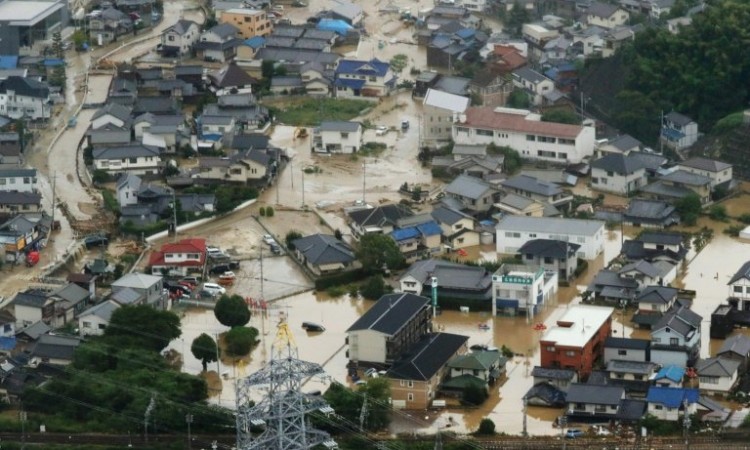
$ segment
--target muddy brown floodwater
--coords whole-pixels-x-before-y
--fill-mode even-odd
[[[270,357],[275,336],[275,327],[281,317],[286,316],[302,359],[322,364],[330,378],[347,384],[345,336],[347,328],[372,306],[374,302],[347,296],[335,298],[310,291],[288,294],[308,286],[298,268],[286,258],[264,259],[264,293],[267,299],[288,295],[271,303],[266,315],[254,314],[249,325],[261,330],[261,342],[242,365],[226,359],[210,365],[208,374],[213,396],[211,401],[226,407],[234,408],[234,381],[261,368]],[[516,435],[522,431],[522,395],[532,386],[531,369],[538,361],[538,333],[532,329],[537,322],[552,323],[563,314],[568,305],[580,301],[579,294],[603,265],[620,251],[620,232],[610,231],[605,245],[605,253],[594,260],[575,286],[560,289],[557,298],[535,317],[491,317],[489,313],[472,311],[468,313],[445,311],[435,319],[435,324],[438,330],[470,336],[469,344],[506,345],[518,354],[508,364],[508,377],[502,384],[496,385],[489,400],[477,410],[449,410],[438,413],[400,412],[395,415],[391,432],[424,432],[450,424],[456,432],[466,432],[475,429],[482,418],[491,417],[502,431]],[[183,354],[183,371],[198,374],[202,369],[201,364],[189,351],[191,341],[203,332],[216,336],[228,330],[217,322],[211,310],[191,308],[184,311],[182,322],[183,336],[170,344],[170,348]],[[529,408],[528,431],[533,434],[555,434],[552,422],[561,412],[555,409]],[[243,263],[242,275],[232,292],[249,296],[260,295],[259,266],[255,260]],[[307,333],[300,327],[303,321],[318,322],[327,329],[322,333]],[[485,259],[492,259],[497,256],[488,248],[476,248],[475,254]],[[324,390],[326,385],[312,380],[304,390]],[[488,324],[489,330],[480,329],[479,324]],[[616,315],[616,330],[622,328]],[[624,331],[629,335],[631,331],[627,326]]]

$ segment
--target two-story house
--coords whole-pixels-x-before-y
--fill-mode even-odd
[[[29,119],[33,120],[48,119],[51,117],[52,107],[50,96],[50,90],[47,84],[30,77],[10,76],[0,82],[0,115],[5,116],[11,119]]]
[[[619,337],[610,337],[606,338],[604,345],[604,352],[603,361],[605,365],[614,360],[642,362],[650,360],[650,341],[645,339],[638,339]]]
[[[53,321],[55,310],[55,301],[51,299],[48,291],[37,289],[27,289],[29,290],[17,293],[11,302],[9,308],[12,308],[13,315],[16,320],[16,328],[21,329],[40,321],[49,324]]]
[[[468,97],[429,88],[423,101],[422,132],[422,138],[426,143],[435,144],[439,142],[448,141],[451,139],[453,123],[458,114],[463,114],[468,106],[470,105],[470,101]]]
[[[605,223],[600,221],[562,218],[544,217],[506,216],[499,221],[496,227],[496,234],[497,253],[513,255],[527,242],[536,239],[546,239],[559,240],[580,245],[578,250],[577,257],[589,260],[594,259],[603,251]]]
[[[739,361],[722,357],[715,357],[713,358],[699,359],[696,364],[695,369],[698,376],[700,390],[713,394],[727,395],[733,390],[739,379],[741,363]]]
[[[407,352],[400,359],[396,360],[386,374],[390,381],[390,390],[393,407],[397,409],[418,410],[424,410],[430,406],[437,393],[439,386],[449,371],[448,362],[467,352],[467,345],[468,337],[449,333],[430,333],[425,335],[417,342],[409,347]]]
[[[481,179],[466,175],[460,175],[444,188],[445,195],[458,201],[463,206],[463,210],[467,211],[471,214],[477,214],[486,212],[490,210],[495,202],[499,201],[500,195],[499,190],[494,186]]]
[[[273,27],[272,23],[269,19],[267,11],[263,9],[233,8],[220,12],[219,23],[230,24],[237,28],[239,37],[244,40],[259,36],[265,37],[271,34]]]
[[[558,240],[546,239],[533,239],[523,244],[518,250],[523,265],[540,266],[549,271],[553,271],[557,273],[559,282],[568,282],[573,278],[578,266],[577,254],[581,245]]]
[[[436,222],[429,220],[429,221],[407,226],[403,226],[390,232],[390,236],[396,243],[407,262],[412,262],[419,258],[438,254],[442,253],[443,249],[441,243],[442,230]]]
[[[197,273],[202,274],[204,270],[206,261],[206,244],[204,239],[194,238],[192,239],[184,239],[175,243],[171,243],[163,244],[160,250],[153,252],[150,257],[149,262],[152,274],[156,275],[164,272],[184,276],[190,273]]]
[[[347,213],[349,224],[354,236],[358,238],[363,235],[372,233],[379,234],[388,234],[395,230],[398,220],[415,215],[411,210],[404,206],[399,204],[388,204],[372,208],[366,208],[354,210]]]
[[[734,335],[726,339],[716,354],[717,356],[726,359],[734,360],[740,362],[740,369],[741,373],[745,373],[747,371],[750,360],[750,337],[740,334]]]
[[[701,336],[701,325],[702,317],[684,306],[680,306],[669,311],[652,327],[651,336],[652,343],[651,348],[651,361],[663,365],[668,365],[672,364],[684,367],[693,365],[697,359],[700,348]]]
[[[95,148],[92,153],[95,169],[105,171],[112,174],[117,174],[127,172],[139,175],[152,174],[158,174],[161,166],[161,155],[159,150],[153,147],[137,144],[124,146]]]
[[[313,234],[290,242],[297,258],[301,262],[316,275],[322,275],[339,272],[359,267],[362,265],[357,261],[353,248],[346,243],[335,238],[334,236],[322,234]]]
[[[647,184],[647,180],[646,167],[640,159],[621,154],[610,153],[596,160],[591,163],[591,184],[593,189],[629,196],[630,194],[639,190]]]
[[[557,184],[538,179],[535,177],[524,174],[521,174],[502,181],[501,186],[507,191],[536,201],[548,205],[552,205],[559,209],[565,209],[573,199],[572,194],[560,188]]]
[[[431,321],[432,313],[429,299],[408,293],[384,295],[362,316],[347,329],[348,356],[351,361],[360,365],[367,365],[375,367],[387,367],[402,357],[406,351],[431,331]]]
[[[396,85],[397,77],[393,74],[389,63],[374,58],[368,61],[345,59],[340,60],[335,70],[335,75],[334,84],[336,97],[381,97],[389,95]]]
[[[642,328],[650,328],[654,325],[669,311],[677,305],[677,298],[678,290],[672,287],[658,286],[646,286],[638,295],[636,299],[638,305],[638,309],[631,320]]]
[[[443,243],[453,249],[459,249],[471,246],[479,245],[479,234],[475,229],[475,222],[474,218],[467,214],[447,206],[436,206],[431,213],[432,217],[440,227],[442,231],[442,239]]]
[[[82,337],[89,336],[99,336],[103,334],[110,321],[112,314],[122,306],[113,300],[108,300],[92,307],[82,312],[78,317],[78,323],[79,333]]]
[[[526,312],[527,316],[531,317],[537,314],[541,308],[555,298],[558,284],[558,272],[545,271],[541,266],[502,264],[492,276],[492,313],[494,317],[499,311],[516,315],[520,311]]]
[[[731,278],[728,283],[729,289],[728,297],[729,303],[735,306],[742,311],[750,311],[750,261],[743,264]]]
[[[200,160],[197,173],[193,173],[193,178],[198,178],[202,180],[208,180],[219,183],[230,182],[262,184],[269,181],[275,173],[278,162],[278,154],[276,149],[252,149],[237,152],[228,157],[205,157]]]
[[[189,20],[181,19],[162,33],[161,38],[161,50],[162,56],[167,57],[184,56],[189,55],[192,51],[194,43],[200,38],[200,27],[196,22]]]
[[[529,97],[531,104],[537,106],[542,104],[544,99],[544,94],[550,92],[555,88],[554,81],[548,78],[542,74],[528,67],[522,67],[512,72],[513,82],[515,87],[524,91]]]
[[[597,26],[602,28],[609,29],[624,25],[629,21],[629,13],[623,9],[619,8],[617,5],[597,2],[592,4],[586,11],[586,21],[589,26]]]
[[[321,153],[339,153],[348,154],[355,153],[362,147],[362,126],[360,122],[346,121],[323,121],[313,132],[313,138],[311,143],[313,151]]]
[[[10,168],[6,169],[0,169],[0,192],[21,192],[28,193],[37,192],[37,170],[34,168]]]
[[[198,58],[208,61],[219,62],[225,62],[229,61],[236,55],[237,47],[243,42],[238,36],[239,30],[233,25],[226,23],[221,23],[202,33],[197,41],[194,45]]]
[[[661,132],[661,140],[665,145],[676,150],[680,150],[691,146],[697,141],[700,136],[698,124],[690,118],[677,112],[671,112],[664,116]]]
[[[91,299],[90,292],[74,283],[70,283],[58,289],[50,294],[50,298],[55,302],[55,316],[53,320],[53,325],[55,328],[62,327],[70,323],[74,323],[75,318],[86,309]]]
[[[702,204],[707,204],[711,199],[711,185],[712,179],[706,176],[701,175],[683,170],[676,170],[662,176],[657,180],[641,189],[642,193],[648,198],[673,202],[694,194],[698,196]]]
[[[661,420],[675,422],[682,419],[686,413],[689,416],[697,412],[700,394],[698,389],[682,388],[675,388],[654,386],[649,389],[646,399],[648,403],[648,413]]]
[[[673,205],[665,201],[641,199],[632,199],[623,215],[623,224],[631,226],[649,228],[665,228],[680,223],[680,216]]]
[[[151,275],[133,272],[123,276],[111,284],[112,294],[114,297],[119,291],[130,290],[137,294],[143,304],[150,305],[157,309],[162,309],[166,308],[166,296],[163,292],[163,280],[162,276]]]
[[[687,254],[687,249],[684,244],[685,237],[679,233],[648,231],[641,234],[639,238],[625,241],[623,247],[622,252],[627,261],[634,262],[642,259],[651,262],[662,261],[667,261],[676,265],[682,262]]]
[[[625,388],[618,386],[600,385],[596,385],[581,383],[575,383],[570,386],[567,392],[567,405],[566,416],[570,419],[579,419],[584,417],[588,420],[601,421],[606,421],[614,419],[618,412],[621,403],[625,398]]]
[[[613,308],[607,307],[584,305],[576,305],[567,309],[561,318],[542,335],[540,342],[542,367],[564,368],[577,371],[580,378],[585,378],[592,372],[594,363],[603,355],[605,339],[611,335]]]
[[[482,267],[474,267],[437,259],[428,259],[413,263],[399,279],[400,292],[429,296],[433,282],[437,282],[438,305],[441,297],[448,297],[454,299],[462,299],[474,302],[487,302],[491,298],[492,274]]]
[[[114,8],[110,7],[89,18],[89,32],[91,36],[98,45],[105,45],[116,40],[120,36],[130,33],[133,29],[133,21],[129,15]]]
[[[677,167],[681,170],[695,174],[707,177],[711,179],[711,189],[713,190],[719,187],[729,188],[733,178],[733,165],[724,162],[700,157],[695,157],[678,163]]]

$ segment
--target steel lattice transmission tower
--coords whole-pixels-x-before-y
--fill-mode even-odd
[[[309,414],[318,411],[328,414],[335,412],[319,395],[308,395],[301,392],[301,386],[304,380],[325,375],[323,368],[318,364],[299,360],[295,342],[286,322],[282,320],[278,327],[270,361],[259,371],[239,381],[236,390],[237,412],[237,450],[307,450],[317,445],[321,444],[328,448],[335,449],[337,445],[326,432],[312,428],[306,419]],[[252,391],[265,391],[264,399],[254,404],[251,397]],[[260,433],[254,435],[250,432],[251,427],[264,429]]]

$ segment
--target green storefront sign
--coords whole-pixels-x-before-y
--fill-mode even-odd
[[[506,283],[519,284],[533,284],[533,278],[516,276],[502,276],[502,282]]]

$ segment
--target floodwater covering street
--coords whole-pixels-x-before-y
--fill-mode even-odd
[[[270,357],[275,336],[275,327],[281,317],[286,317],[294,335],[300,358],[321,364],[332,379],[347,384],[345,333],[349,326],[372,306],[373,302],[359,298],[353,299],[347,294],[338,298],[330,298],[326,294],[307,291],[279,299],[273,299],[309,286],[299,268],[286,257],[264,258],[263,294],[270,302],[267,314],[254,313],[249,325],[261,331],[261,343],[239,364],[223,357],[217,374],[216,364],[209,365],[208,384],[219,389],[213,393],[212,401],[227,407],[234,407],[234,381],[261,368]],[[580,301],[578,294],[605,263],[619,253],[621,235],[616,231],[609,231],[605,252],[592,262],[576,287],[561,288],[557,299],[536,317],[497,317],[493,320],[487,312],[473,312],[443,311],[434,322],[437,330],[470,336],[469,344],[505,345],[518,354],[508,365],[508,378],[479,409],[468,411],[459,410],[428,414],[430,421],[424,422],[425,412],[396,414],[391,432],[411,431],[430,432],[436,420],[445,426],[451,416],[453,429],[459,432],[467,432],[476,428],[483,417],[489,417],[502,426],[504,432],[516,434],[522,431],[520,408],[521,396],[533,385],[530,370],[538,361],[538,332],[533,330],[533,323],[544,322],[549,326],[563,313],[569,304]],[[216,336],[229,330],[216,321],[212,310],[188,308],[182,318],[183,336],[171,343],[170,348],[183,354],[184,371],[197,374],[202,370],[201,363],[193,357],[189,350],[192,340],[203,332]],[[260,297],[260,268],[257,260],[244,262],[238,274],[238,282],[229,292],[252,298]],[[529,408],[528,432],[539,435],[555,433],[552,422],[561,411],[552,409]],[[327,330],[322,333],[307,333],[301,327],[303,320],[322,324]],[[305,388],[311,390],[324,390],[326,386],[312,380]],[[614,329],[622,330],[616,313]],[[489,324],[490,330],[484,330],[478,324]],[[629,336],[631,330],[628,326],[625,330]],[[220,377],[221,385],[215,386]]]

